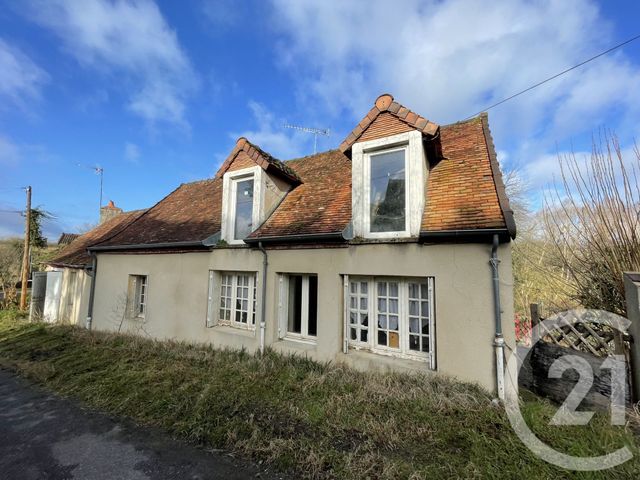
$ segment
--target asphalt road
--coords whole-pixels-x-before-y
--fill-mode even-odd
[[[202,450],[173,439],[160,431],[135,425],[131,422],[113,418],[82,407],[76,402],[56,396],[8,372],[0,370],[0,478],[16,480],[47,479],[135,480],[156,479],[241,479],[251,478],[272,479],[280,477],[219,451],[213,452]]]

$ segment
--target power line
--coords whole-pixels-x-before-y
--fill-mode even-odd
[[[529,87],[485,108],[482,110],[466,118],[465,120],[469,119],[489,110],[542,85],[563,75],[592,61],[613,51],[640,38],[640,34],[639,34],[596,55],[556,74]]]

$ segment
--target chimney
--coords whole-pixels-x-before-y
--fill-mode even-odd
[[[108,204],[100,209],[100,224],[101,224],[115,217],[124,211],[120,208],[115,206],[114,202],[111,199]]]

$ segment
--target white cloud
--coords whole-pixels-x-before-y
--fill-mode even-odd
[[[392,93],[397,100],[435,122],[442,124],[463,119],[512,94],[582,61],[622,40],[611,22],[606,19],[593,0],[578,0],[530,2],[525,0],[498,0],[491,2],[467,0],[389,2],[384,0],[369,0],[365,11],[358,2],[273,0],[273,23],[282,35],[279,51],[279,60],[295,81],[301,109],[321,111],[335,118],[347,117],[356,122],[368,111],[376,97],[383,92]],[[522,166],[531,176],[534,184],[541,184],[552,172],[557,173],[556,144],[566,149],[570,140],[577,140],[579,149],[589,149],[591,132],[604,124],[628,139],[640,118],[640,68],[619,49],[490,111],[491,128],[497,144],[510,166]]]
[[[339,108],[343,105],[354,119],[363,116],[379,93],[390,91],[401,101],[429,118],[441,123],[459,120],[501,99],[567,67],[611,44],[612,29],[592,2],[585,0],[551,2],[451,0],[439,3],[414,1],[398,3],[375,0],[367,3],[366,15],[359,4],[352,2],[274,0],[276,22],[285,37],[281,51],[281,61],[301,75],[299,87],[302,95]],[[612,101],[628,106],[630,96],[640,94],[640,78],[638,66],[631,65],[620,55],[601,59],[555,82],[546,85],[502,107],[510,119],[502,124],[522,131],[540,127],[539,121],[551,112],[559,126],[571,125],[573,121],[608,107]]]
[[[156,4],[149,0],[122,0],[114,2],[103,0],[66,1],[62,0],[46,1],[32,0],[31,17],[40,24],[52,30],[62,39],[65,49],[84,66],[111,75],[115,84],[131,89],[128,109],[151,123],[162,121],[186,126],[185,113],[187,99],[197,86],[197,78],[189,60],[179,43],[176,33],[166,22]]]
[[[249,106],[257,126],[256,129],[230,134],[235,140],[242,135],[250,141],[275,157],[284,160],[286,160],[313,153],[308,147],[310,144],[308,134],[301,133],[294,130],[285,130],[283,126],[287,122],[283,119],[278,118],[263,105],[254,101],[250,101]]]
[[[124,150],[124,158],[129,161],[133,163],[137,163],[141,155],[139,147],[135,143],[126,142]]]
[[[4,99],[3,102],[7,102],[22,109],[26,107],[25,103],[30,100],[39,99],[42,87],[48,82],[49,78],[48,74],[38,66],[27,56],[17,48],[0,39],[0,97]]]

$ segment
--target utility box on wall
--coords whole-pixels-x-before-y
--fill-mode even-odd
[[[631,336],[630,348],[631,364],[631,374],[633,394],[633,398],[635,402],[640,401],[640,272],[626,272],[623,274],[625,289],[625,295],[627,307],[627,317],[631,324],[629,328],[629,333]]]

